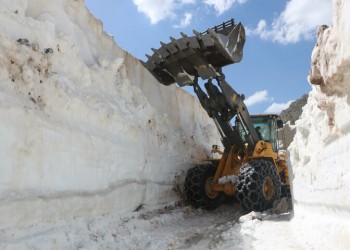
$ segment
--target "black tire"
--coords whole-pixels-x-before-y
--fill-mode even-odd
[[[200,207],[209,210],[215,209],[221,205],[223,201],[224,193],[220,192],[208,194],[206,190],[206,186],[207,182],[215,176],[216,168],[209,164],[199,165],[192,168],[188,171],[185,181],[185,193],[187,198],[191,204],[195,207]]]
[[[240,202],[238,201],[236,196],[232,196],[226,195],[224,197],[223,203],[230,204],[234,204]]]
[[[290,187],[285,184],[281,184],[281,197],[285,197],[290,198],[291,196],[291,192]]]
[[[261,212],[273,207],[273,201],[280,199],[281,193],[281,185],[280,178],[277,172],[277,170],[274,164],[268,161],[264,160],[255,160],[245,164],[240,171],[238,177],[238,181],[236,186],[237,192],[237,198],[240,202],[244,210],[251,211],[257,211]]]

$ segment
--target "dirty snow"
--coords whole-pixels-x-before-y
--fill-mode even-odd
[[[0,0],[0,136],[2,140],[0,148],[1,165],[0,186],[0,229],[28,226],[37,222],[53,222],[78,216],[91,217],[114,211],[132,211],[142,204],[152,205],[166,203],[180,199],[176,192],[179,182],[187,168],[210,155],[211,144],[220,144],[220,139],[214,124],[195,98],[179,88],[161,86],[147,71],[138,60],[123,51],[114,43],[114,39],[103,31],[102,23],[91,15],[83,1],[60,0],[56,1],[34,0]]]
[[[294,200],[295,221],[299,221],[305,225],[305,230],[312,229],[310,236],[320,240],[320,247],[325,240],[335,249],[349,249],[350,245],[350,170],[349,166],[350,154],[350,94],[349,90],[350,84],[350,2],[345,0],[333,0],[333,27],[323,26],[319,28],[317,43],[313,51],[310,79],[313,88],[300,120],[296,122],[296,134],[294,140],[289,148],[292,171],[293,194]]]
[[[244,214],[238,204],[226,204],[211,212],[192,208],[182,202],[181,188],[186,169],[209,155],[210,145],[219,143],[219,136],[214,125],[196,99],[175,86],[165,87],[156,82],[139,61],[119,48],[103,30],[102,24],[89,13],[83,1],[0,0],[0,135],[2,139],[0,154],[2,160],[0,180],[0,249],[237,249],[349,249],[350,201],[350,175],[348,170],[349,150],[349,88],[350,78],[348,70],[350,62],[350,3],[345,0],[333,0],[333,26],[320,28],[317,44],[313,53],[310,80],[314,85],[300,120],[296,121],[296,137],[289,148],[290,156],[294,212],[286,209],[285,204],[278,204],[281,214],[270,212]]]
[[[39,247],[39,249],[190,249],[201,249],[214,248],[220,245],[225,236],[221,234],[232,227],[232,226],[242,213],[239,206],[224,206],[213,212],[209,212],[201,210],[196,210],[188,206],[174,204],[169,206],[149,209],[141,207],[139,211],[118,213],[111,213],[107,216],[98,216],[93,219],[87,219],[79,218],[68,221],[61,221],[54,223],[39,223],[29,228],[25,231],[15,230],[9,230],[0,236],[0,242],[6,242],[0,245],[0,249],[22,249]]]

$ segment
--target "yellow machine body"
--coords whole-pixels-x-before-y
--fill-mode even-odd
[[[214,177],[206,185],[206,191],[211,193],[211,195],[216,194],[220,192],[224,192],[227,196],[232,196],[236,195],[236,189],[235,185],[231,182],[221,184],[220,179],[226,176],[238,176],[239,173],[244,164],[254,160],[261,159],[269,161],[275,165],[278,174],[284,178],[281,178],[281,182],[289,187],[290,185],[287,163],[286,164],[287,159],[286,150],[280,150],[278,153],[274,151],[271,143],[261,140],[255,145],[253,152],[249,152],[247,143],[245,146],[244,152],[237,150],[234,145],[231,148],[229,153],[227,154],[217,149],[216,147],[212,149],[212,153],[217,153],[221,155],[221,159],[208,159],[213,165],[217,165],[217,169]],[[251,117],[268,117],[266,116],[277,118],[277,115],[255,115]]]

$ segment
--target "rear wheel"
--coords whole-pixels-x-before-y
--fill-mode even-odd
[[[281,193],[281,185],[280,178],[277,172],[277,170],[274,164],[268,161],[264,160],[255,160],[245,164],[242,168],[238,176],[238,182],[236,187],[237,191],[237,198],[240,202],[243,208],[248,211],[263,211],[267,209],[272,208],[274,201],[280,199]]]
[[[210,210],[214,209],[218,207],[222,204],[223,198],[224,196],[222,192],[218,192],[212,189],[212,185],[214,176],[215,176],[216,168],[209,164],[199,165],[195,167],[190,169],[187,174],[185,182],[185,190],[186,196],[191,204],[196,207],[199,207]]]

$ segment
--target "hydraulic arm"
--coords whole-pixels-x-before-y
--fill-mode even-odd
[[[215,77],[218,85],[222,91],[213,83],[213,79],[211,77],[205,84],[206,93],[203,91],[198,83],[198,77],[193,81],[194,90],[202,106],[207,112],[210,117],[214,119],[216,125],[221,135],[223,144],[225,148],[225,151],[229,150],[231,146],[235,145],[236,148],[240,149],[244,149],[244,143],[248,143],[249,150],[253,150],[254,147],[259,140],[257,132],[255,130],[248,111],[243,101],[245,96],[239,94],[226,82],[223,74],[219,72],[219,76]],[[247,132],[246,135],[245,141],[240,137],[238,129],[231,122],[234,117],[239,120]]]
[[[231,20],[201,33],[194,31],[195,36],[189,37],[182,33],[182,38],[178,39],[170,38],[171,42],[167,44],[161,42],[161,47],[158,49],[152,49],[154,53],[152,56],[147,55],[148,61],[144,64],[157,79],[164,85],[169,85],[177,82],[180,86],[193,85],[194,91],[197,95],[202,106],[214,120],[220,132],[225,150],[228,151],[233,144],[238,149],[243,149],[245,143],[248,143],[249,150],[253,150],[254,146],[259,140],[258,135],[254,128],[248,111],[243,101],[244,96],[239,94],[225,81],[225,77],[222,71],[222,67],[230,64],[239,62],[242,59],[245,40],[245,32],[243,27],[240,22],[237,26],[232,18]],[[240,121],[246,133],[245,142],[240,136],[235,125],[229,122],[235,117]],[[204,84],[206,92],[201,88],[198,82],[199,77],[208,82]],[[216,81],[218,86],[212,83]]]

